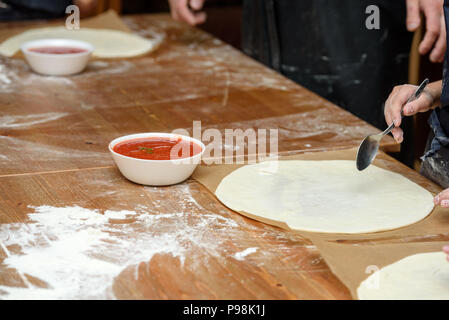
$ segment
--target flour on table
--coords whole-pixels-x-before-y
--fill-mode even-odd
[[[14,269],[22,280],[16,287],[0,285],[0,299],[114,299],[112,288],[115,277],[128,267],[135,268],[137,277],[138,265],[142,262],[148,262],[156,253],[169,254],[179,259],[182,265],[187,257],[192,257],[193,262],[204,264],[208,261],[196,261],[195,250],[207,250],[208,254],[219,257],[223,245],[220,232],[229,234],[237,225],[234,221],[213,213],[198,212],[202,208],[191,195],[188,185],[173,186],[174,205],[171,211],[139,205],[133,210],[107,210],[103,213],[98,210],[93,210],[77,206],[62,207],[42,206],[32,208],[35,212],[28,215],[29,223],[0,224],[0,250],[6,252],[6,258],[1,262],[5,267]],[[26,280],[28,275],[41,280],[45,285],[39,286]],[[164,193],[157,189],[148,188],[147,192]],[[213,228],[218,237],[209,231]]]
[[[5,92],[9,92],[11,91],[11,87],[15,85],[16,84],[14,83],[18,81],[18,78],[15,72],[10,70],[9,69],[6,65],[4,65],[0,64],[0,91]]]
[[[111,165],[111,159],[109,154],[105,152],[101,152],[84,150],[79,150],[66,147],[51,145],[47,145],[35,142],[20,139],[13,137],[0,135],[0,142],[2,145],[2,150],[7,150],[20,151],[21,153],[9,153],[8,156],[10,161],[23,161],[23,157],[27,157],[33,161],[35,160],[34,155],[39,153],[39,161],[58,161],[63,158],[64,160],[68,157],[83,159],[92,159],[96,161],[96,165]],[[22,154],[25,150],[28,153]]]
[[[12,80],[4,71],[5,67],[0,65],[0,81],[3,85],[7,85],[11,84]]]
[[[51,112],[47,113],[36,114],[20,115],[8,115],[0,116],[0,128],[13,128],[30,127],[34,125],[40,124],[57,120],[70,114],[67,113],[56,112]]]
[[[233,256],[238,260],[244,260],[245,257],[251,254],[256,252],[259,249],[255,247],[251,247],[253,248],[248,248],[243,251],[237,253]]]

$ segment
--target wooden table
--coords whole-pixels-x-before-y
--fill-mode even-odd
[[[122,177],[114,165],[107,149],[108,142],[116,137],[137,132],[170,131],[177,128],[191,129],[193,120],[201,120],[203,128],[279,129],[279,153],[315,152],[356,147],[365,135],[378,130],[338,107],[268,69],[212,36],[201,31],[173,21],[166,15],[125,16],[124,21],[143,37],[162,33],[166,39],[157,51],[143,57],[124,60],[94,60],[84,73],[69,78],[44,77],[31,73],[23,60],[0,58],[0,298],[17,297],[159,299],[350,299],[348,291],[331,272],[311,242],[295,234],[248,219],[225,208],[202,186],[193,180],[171,187],[145,187],[131,183]],[[81,233],[96,243],[85,244],[82,237],[78,246],[86,245],[85,251],[75,253],[77,247],[63,247]],[[83,208],[98,220],[72,215],[69,211],[75,205]],[[390,137],[383,140],[383,150],[398,150]],[[66,278],[72,276],[73,291],[62,286]],[[59,207],[58,215],[49,220],[48,212]],[[391,160],[404,174],[412,171]],[[53,276],[59,272],[62,276],[60,284]],[[47,276],[49,267],[54,272]]]

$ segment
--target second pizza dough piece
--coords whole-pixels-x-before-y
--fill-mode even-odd
[[[215,193],[221,202],[234,211],[245,212],[257,217],[284,222],[292,229],[306,231],[330,233],[364,233],[395,229],[418,222],[427,216],[433,209],[433,197],[431,193],[401,175],[379,168],[373,165],[361,172],[357,171],[354,161],[339,160],[331,161],[311,161],[290,160],[286,161],[270,161],[241,167],[224,178],[219,185]]]
[[[156,49],[163,37],[156,38],[152,41],[133,34],[120,31],[105,29],[98,29],[82,28],[78,30],[68,30],[63,27],[49,27],[29,30],[5,40],[0,46],[0,54],[7,56],[13,56],[20,48],[23,43],[28,41],[42,39],[53,39],[62,38],[79,40],[89,42],[95,47],[94,56],[102,58],[120,58],[138,56],[149,52]]]
[[[412,255],[398,261],[379,270],[363,281],[357,290],[358,298],[362,300],[422,300],[449,299],[449,263],[446,259],[446,255],[442,252],[431,252]]]

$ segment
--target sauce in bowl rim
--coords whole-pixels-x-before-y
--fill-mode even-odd
[[[87,42],[81,40],[58,38],[48,38],[44,39],[33,40],[26,42],[21,45],[21,50],[26,52],[27,54],[36,55],[34,56],[58,57],[63,58],[74,57],[92,54],[95,49],[93,45]],[[68,53],[64,54],[56,53],[48,53],[36,52],[29,49],[39,48],[41,47],[70,47],[84,50],[83,52],[75,53]]]
[[[157,136],[151,137],[147,136],[147,137],[134,138],[118,142],[111,148],[117,153],[128,157],[146,160],[174,160],[191,158],[202,152],[202,146],[190,140],[184,139],[181,137],[165,137]]]
[[[52,46],[49,45],[45,46],[39,46],[31,47],[26,49],[28,52],[44,54],[53,55],[71,55],[75,54],[86,53],[89,51],[88,49],[75,46],[65,46],[61,45],[57,46],[56,45]],[[64,49],[68,51],[64,52],[63,51]]]
[[[122,136],[115,139],[110,142],[108,147],[110,151],[114,154],[124,158],[131,159],[136,161],[151,162],[161,163],[166,162],[183,162],[191,160],[202,156],[206,148],[203,142],[199,140],[189,136],[179,134],[169,133],[161,133],[154,132],[150,133],[141,133]],[[153,159],[142,159],[124,155],[115,151],[114,148],[118,143],[140,138],[179,138],[185,141],[191,142],[201,147],[201,151],[199,153],[192,156],[180,158],[163,160]]]

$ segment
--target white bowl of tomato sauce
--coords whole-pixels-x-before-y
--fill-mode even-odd
[[[111,141],[109,145],[109,149],[116,164],[123,175],[129,180],[142,185],[161,186],[176,184],[185,180],[190,176],[201,161],[201,157],[205,150],[205,145],[199,140],[183,135],[167,133],[142,133],[124,136]]]
[[[27,42],[21,45],[21,50],[32,70],[37,73],[45,75],[60,76],[70,75],[80,73],[85,69],[94,49],[92,45],[83,41],[68,39],[41,39]]]

